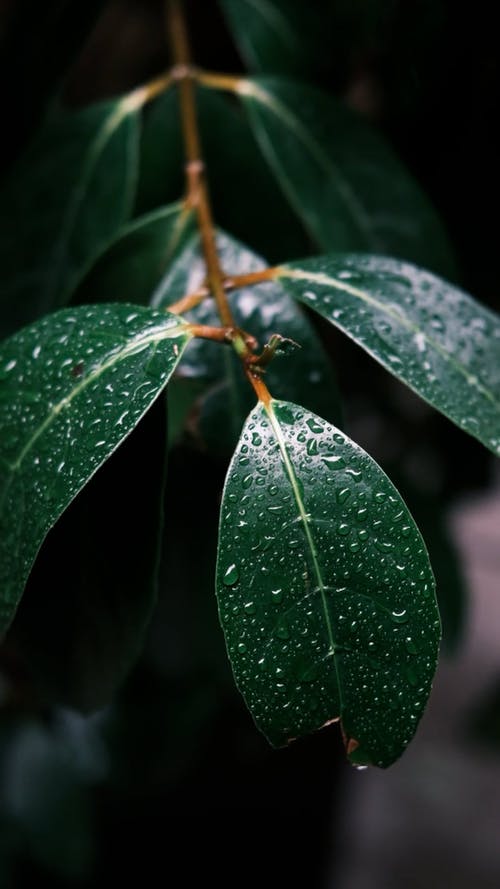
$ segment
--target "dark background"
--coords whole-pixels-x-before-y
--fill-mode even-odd
[[[226,462],[200,453],[186,442],[171,455],[167,486],[167,508],[160,596],[145,652],[110,708],[88,719],[53,707],[41,694],[16,642],[7,640],[0,663],[0,887],[94,887],[130,879],[146,884],[215,880],[219,886],[278,882],[284,885],[323,885],[325,869],[336,857],[335,842],[352,783],[335,726],[282,752],[271,752],[254,727],[232,683],[211,592],[218,506]],[[349,102],[380,127],[440,211],[456,249],[463,286],[483,302],[498,310],[497,256],[498,148],[495,140],[499,90],[497,32],[493,22],[494,4],[478,1],[473,7],[431,0],[369,2],[307,3],[311,15],[325,21],[325,41],[305,76]],[[3,109],[2,170],[6,177],[56,93],[73,107],[122,92],[158,73],[169,64],[161,2],[2,2],[1,7]],[[377,458],[400,485],[415,513],[430,516],[468,490],[485,489],[491,481],[492,461],[481,447],[424,406],[341,338],[321,330],[335,357],[350,433]],[[211,70],[245,70],[214,2],[186,2],[196,63]],[[436,552],[445,554],[445,574],[460,573],[448,543],[439,537]],[[72,566],[64,562],[64,545],[56,537],[52,551],[62,576],[71,577]],[[460,604],[443,602],[455,636],[463,616]],[[422,477],[426,479],[423,506],[414,493]],[[494,707],[488,725],[499,721]]]

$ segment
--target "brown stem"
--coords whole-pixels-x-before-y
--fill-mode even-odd
[[[222,282],[225,290],[232,290],[255,285],[273,280],[279,276],[280,268],[279,266],[267,268],[259,271],[240,275],[229,275],[224,277]],[[181,314],[199,305],[211,292],[205,283],[197,289],[185,295],[179,300],[168,307],[168,311],[175,314]]]
[[[208,286],[201,286],[200,288],[186,295],[171,305],[167,307],[168,312],[175,314],[182,314],[195,307],[205,300],[210,293]]]
[[[234,327],[218,327],[209,325],[187,324],[186,329],[190,332],[192,336],[223,343],[230,344],[234,333]]]
[[[226,296],[223,282],[224,278],[216,248],[213,221],[205,175],[205,168],[201,149],[196,112],[195,91],[190,49],[181,0],[167,0],[167,19],[170,35],[170,40],[180,98],[180,107],[186,159],[186,179],[188,200],[197,213],[198,224],[207,271],[207,281],[214,296],[222,325],[234,327],[234,321]]]
[[[242,91],[242,86],[247,80],[240,75],[231,75],[215,72],[205,71],[197,69],[194,73],[196,80],[203,85],[213,89],[237,93]]]
[[[259,374],[252,371],[251,367],[245,367],[247,378],[253,387],[259,401],[260,401],[267,406],[271,400],[272,396],[262,378]]]
[[[240,275],[227,275],[224,280],[225,287],[232,290],[254,285],[268,281],[274,280],[279,275],[280,267],[270,267],[258,271]]]

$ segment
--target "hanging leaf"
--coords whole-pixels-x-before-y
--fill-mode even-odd
[[[285,78],[259,78],[240,80],[237,91],[245,104],[262,150],[286,196],[316,242],[325,250],[366,250],[391,253],[422,264],[448,277],[456,277],[456,268],[446,233],[437,215],[426,197],[382,137],[364,120],[340,102],[316,89]]]
[[[13,616],[35,557],[47,533],[71,501],[138,422],[165,386],[191,336],[178,318],[139,307],[115,304],[62,310],[24,329],[2,344],[0,351],[0,630],[5,630]]]
[[[261,285],[238,289],[228,296],[236,323],[257,338],[261,349],[275,332],[290,339],[302,347],[287,356],[274,359],[267,368],[265,378],[273,392],[284,398],[307,399],[315,410],[338,422],[340,414],[339,396],[331,364],[311,324],[278,282],[267,282]],[[245,419],[254,402],[253,392],[242,370],[240,361],[231,349],[214,348],[213,343],[199,339],[194,341],[182,365],[182,373],[193,378],[204,378],[210,386],[208,393],[200,401],[198,416],[198,431],[205,444],[215,452],[231,454],[238,439]],[[153,306],[160,308],[197,289],[205,278],[205,268],[198,240],[196,236],[172,266],[169,274],[160,284],[153,298]],[[233,275],[245,274],[265,268],[264,260],[225,233],[218,233],[217,246],[222,267]],[[215,325],[219,322],[214,300],[206,299],[190,316],[197,324]]]
[[[353,763],[388,766],[402,753],[412,736],[426,702],[436,664],[440,627],[431,569],[422,539],[400,495],[376,463],[362,449],[321,418],[293,404],[274,400],[258,405],[247,421],[227,475],[221,510],[217,572],[217,588],[220,616],[235,677],[257,724],[273,745],[280,745],[340,718],[348,755]]]
[[[170,264],[180,252],[193,231],[194,225],[193,212],[180,202],[152,212],[130,223],[118,236],[97,261],[82,282],[74,297],[73,302],[84,303],[114,300],[144,304],[148,304],[159,281],[165,274]]]
[[[246,115],[236,101],[211,90],[198,88],[196,94],[197,113],[214,214],[219,225],[264,253],[271,262],[277,262],[285,255],[304,255],[311,247],[303,226],[290,209],[272,173],[262,161],[262,157]],[[184,152],[180,125],[178,95],[168,92],[158,98],[146,109],[141,139],[140,170],[136,211],[141,213],[178,199],[184,190]]]
[[[367,255],[333,255],[287,265],[278,271],[279,279],[291,294],[339,327],[396,376],[461,428],[477,438],[496,455],[500,455],[500,318],[462,291],[426,271],[393,259]]]
[[[66,113],[49,119],[12,172],[1,193],[2,219],[0,227],[0,255],[2,330],[4,335],[66,302],[94,259],[114,236],[130,214],[136,179],[138,127],[136,97],[133,93],[127,97],[93,106],[78,112]]]
[[[313,67],[314,58],[318,56],[319,48],[317,38],[324,34],[327,27],[325,21],[324,14],[327,10],[316,11],[313,15],[304,3],[287,0],[220,0],[221,7],[242,57],[251,69],[270,73],[299,74]]]
[[[80,492],[47,536],[35,562],[15,619],[9,631],[9,642],[23,653],[34,681],[45,699],[86,712],[105,706],[139,654],[156,598],[160,542],[162,535],[163,480],[166,450],[166,414],[164,397],[159,397],[138,425]]]

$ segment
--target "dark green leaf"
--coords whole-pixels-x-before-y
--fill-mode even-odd
[[[64,304],[94,259],[115,235],[130,213],[136,177],[138,126],[137,121],[137,103],[132,95],[127,97],[49,119],[11,174],[0,195],[2,218],[0,230],[0,256],[2,331],[8,333],[59,305]]]
[[[239,104],[210,90],[199,88],[196,94],[197,110],[214,214],[218,224],[265,254],[271,262],[279,261],[284,255],[297,256],[309,251],[309,240],[302,226],[292,212],[262,157],[251,128]],[[137,209],[140,213],[178,199],[184,189],[184,156],[177,95],[169,92],[160,97],[146,110],[142,134]]]
[[[85,486],[47,536],[33,568],[22,600],[9,634],[9,641],[24,653],[35,683],[50,700],[87,712],[105,705],[138,655],[156,598],[159,545],[162,534],[163,479],[166,449],[165,401],[160,396],[133,431]]]
[[[370,250],[374,252],[388,252],[422,264],[451,278],[456,274],[454,261],[445,231],[432,206],[383,138],[358,115],[326,93],[284,78],[242,79],[238,91],[247,108],[262,150],[288,199],[314,239],[325,250]]]
[[[412,265],[388,258],[366,255],[333,255],[290,264],[280,270],[279,278],[292,295],[322,315],[346,333],[396,376],[460,427],[478,439],[496,454],[500,455],[500,318],[462,291],[431,274]]]
[[[269,73],[299,74],[313,67],[319,51],[318,40],[325,31],[324,9],[314,11],[300,0],[237,0],[220,0],[220,4],[239,50],[247,65],[253,70]]]
[[[73,302],[84,303],[114,300],[144,304],[148,304],[156,286],[193,231],[193,213],[179,203],[152,212],[130,223],[97,261],[76,292]]]
[[[308,319],[297,308],[280,283],[271,282],[234,291],[228,297],[237,324],[257,338],[261,349],[274,333],[278,333],[295,341],[302,347],[284,357],[278,357],[269,364],[265,376],[266,382],[273,393],[285,398],[306,399],[315,410],[338,422],[340,411],[337,387],[330,362]],[[213,450],[224,453],[232,453],[245,419],[254,402],[253,391],[242,371],[241,363],[232,350],[216,348],[214,344],[200,339],[194,341],[182,365],[182,372],[188,376],[205,379],[212,387],[200,405],[198,425],[201,438]],[[155,294],[152,304],[162,307],[199,287],[205,276],[205,269],[197,237],[175,263]],[[264,260],[227,235],[219,233],[217,243],[221,264],[228,274],[245,274],[265,267]],[[215,325],[219,323],[213,300],[207,300],[192,313],[192,320],[202,324]]]
[[[133,428],[167,383],[190,336],[178,318],[135,306],[115,304],[62,310],[24,329],[2,344],[0,352],[0,631],[5,630],[13,616],[35,557],[47,533],[75,496]]]
[[[145,108],[141,128],[139,162],[139,171],[136,196],[135,215],[141,214],[178,200],[184,189],[184,155],[178,95],[176,90],[168,90],[153,101]]]
[[[340,718],[351,762],[389,766],[403,751],[412,736],[426,702],[436,664],[440,627],[432,574],[423,541],[400,495],[376,463],[359,447],[324,420],[293,404],[272,400],[267,405],[259,404],[247,421],[227,475],[221,510],[217,581],[220,616],[236,680],[257,723],[272,744],[280,745]]]

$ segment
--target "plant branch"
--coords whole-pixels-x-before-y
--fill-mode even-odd
[[[178,82],[182,125],[186,159],[187,200],[197,213],[198,224],[207,271],[207,281],[215,299],[222,324],[231,327],[235,326],[231,311],[227,299],[223,282],[224,278],[216,248],[214,226],[205,175],[205,168],[201,148],[196,111],[195,90],[188,37],[181,0],[167,0],[167,18],[174,65],[173,74]]]
[[[233,75],[215,72],[205,71],[197,69],[193,71],[193,75],[198,83],[213,89],[238,93],[242,91],[242,85],[246,82],[246,78],[240,75]]]
[[[172,72],[169,71],[134,89],[126,96],[125,101],[131,110],[139,109],[165,91],[174,83],[175,79]]]

